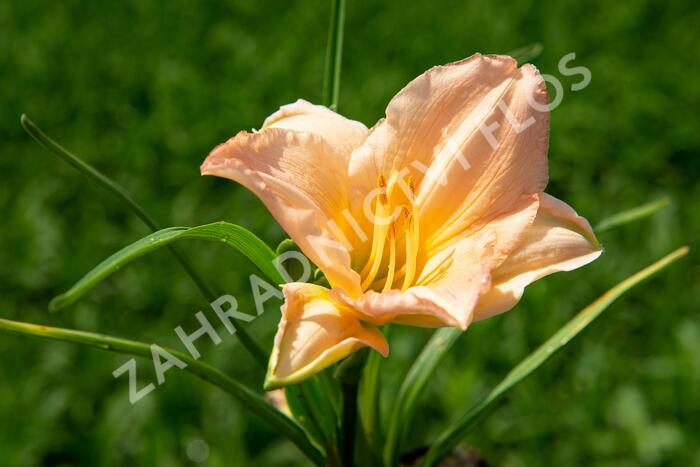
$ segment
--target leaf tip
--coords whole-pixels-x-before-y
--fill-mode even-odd
[[[22,113],[20,117],[20,122],[22,126],[25,130],[28,130],[29,126],[33,124],[27,115],[28,114]]]
[[[63,295],[59,295],[55,297],[49,302],[48,309],[50,313],[56,313],[62,309],[63,307]]]

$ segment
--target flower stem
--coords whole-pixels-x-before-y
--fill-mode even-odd
[[[339,97],[341,68],[342,64],[342,56],[344,29],[345,9],[345,0],[334,0],[332,8],[325,62],[323,88],[324,104],[333,110],[337,112]]]

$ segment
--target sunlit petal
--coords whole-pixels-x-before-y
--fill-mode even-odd
[[[266,380],[266,389],[296,383],[325,368],[360,348],[368,346],[387,356],[388,352],[388,345],[384,336],[376,327],[359,321],[353,313],[347,310],[347,306],[334,300],[328,289],[313,284],[291,283],[284,286],[285,303],[282,308],[282,315],[269,364]]]
[[[404,291],[392,290],[381,292],[369,291],[356,299],[351,299],[340,292],[334,292],[353,309],[360,319],[378,325],[394,323],[428,327],[453,326],[465,329],[471,321],[472,312],[480,294],[488,290],[491,265],[494,259],[493,253],[496,236],[493,232],[489,231],[477,237],[466,238],[456,243],[430,259],[424,268],[416,285]]]
[[[263,124],[263,130],[269,128],[281,128],[301,132],[311,133],[321,137],[347,160],[351,152],[362,144],[369,131],[363,123],[348,119],[324,106],[312,104],[302,99],[300,99],[293,103],[282,106],[278,111],[268,117]]]
[[[576,269],[596,259],[602,252],[602,248],[598,242],[588,222],[577,214],[572,208],[563,202],[544,193],[540,197],[540,207],[535,220],[517,247],[501,266],[494,270],[492,278],[493,286],[478,302],[475,319],[483,319],[508,310],[515,306],[520,299],[526,286],[534,281],[551,273]]]
[[[322,268],[332,285],[341,287],[351,294],[359,294],[359,275],[350,268],[351,258],[347,248],[329,226],[343,224],[342,212],[347,204],[347,195],[343,188],[347,184],[346,159],[323,138],[314,134],[278,128],[269,128],[257,133],[242,132],[214,149],[201,166],[202,174],[219,176],[239,182],[258,196],[275,218],[306,255],[317,265]]]
[[[413,177],[418,187],[418,202],[424,241],[431,247],[448,240],[484,217],[507,213],[522,195],[542,192],[547,182],[546,156],[548,139],[548,112],[541,107],[546,101],[546,91],[543,80],[535,68],[528,64],[520,69],[512,58],[504,56],[485,56],[477,54],[459,62],[432,68],[411,82],[394,97],[387,108],[386,118],[373,127],[364,144],[352,154],[349,167],[351,190],[358,196],[374,188],[373,184],[379,174],[386,175],[397,170]]]

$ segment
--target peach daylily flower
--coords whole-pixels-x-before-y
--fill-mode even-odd
[[[371,129],[320,106],[301,100],[285,106],[265,120],[261,131],[242,132],[215,148],[201,165],[201,173],[235,180],[255,193],[307,257],[323,271],[331,288],[301,282],[283,285],[285,301],[266,380],[267,388],[298,382],[367,345],[386,356],[389,345],[377,326],[394,323],[427,327],[454,326],[464,330],[471,322],[506,311],[517,305],[526,285],[552,272],[573,270],[596,259],[602,251],[588,222],[565,203],[543,192],[546,185],[549,120],[545,83],[534,66],[518,66],[512,57],[475,55],[456,63],[432,68],[408,84],[389,103],[385,117]]]

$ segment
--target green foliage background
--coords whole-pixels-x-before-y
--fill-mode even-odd
[[[428,0],[405,2],[349,0],[340,106],[342,113],[371,125],[382,116],[386,103],[405,83],[429,67],[463,58],[474,52],[502,53],[539,40],[545,49],[534,62],[542,71],[560,77],[566,90],[562,104],[552,114],[549,192],[566,200],[592,221],[668,193],[674,204],[655,217],[600,236],[607,250],[600,260],[580,271],[553,276],[530,287],[522,303],[511,313],[471,326],[436,376],[423,401],[411,442],[423,445],[459,409],[469,405],[580,308],[617,281],[681,244],[691,244],[691,256],[615,305],[579,339],[513,392],[508,400],[467,441],[495,465],[522,466],[700,465],[700,330],[697,256],[700,227],[700,124],[700,76],[698,72],[700,8],[695,0],[605,2],[519,0],[511,2]],[[277,107],[301,97],[319,103],[329,7],[327,2],[107,0],[103,2],[4,0],[0,6],[0,317],[97,331],[178,347],[173,328],[182,323],[195,329],[194,312],[206,307],[193,285],[164,250],[117,273],[78,304],[56,316],[47,314],[46,303],[110,253],[148,233],[132,215],[31,141],[18,124],[23,111],[67,147],[120,182],[165,225],[195,225],[223,219],[248,227],[273,246],[285,237],[258,200],[239,186],[217,179],[199,177],[198,167],[209,149],[240,130],[258,126]],[[175,370],[167,373],[167,383],[134,407],[128,404],[126,381],[110,375],[127,358],[69,345],[0,334],[0,465],[160,466],[195,465],[197,440],[204,440],[210,449],[205,465],[302,465],[298,450],[266,429],[223,393]],[[182,248],[215,287],[252,307],[246,278],[252,267],[223,247],[206,243],[188,243]],[[391,363],[382,369],[384,399],[392,401],[399,379],[429,334],[425,330],[403,329],[393,336]],[[202,351],[206,360],[258,387],[263,377],[234,337]],[[568,52],[592,71],[593,81],[583,92],[568,88],[580,78],[559,76],[557,61]],[[249,327],[269,347],[278,317],[278,303]],[[147,362],[140,363],[140,385],[155,379]]]

